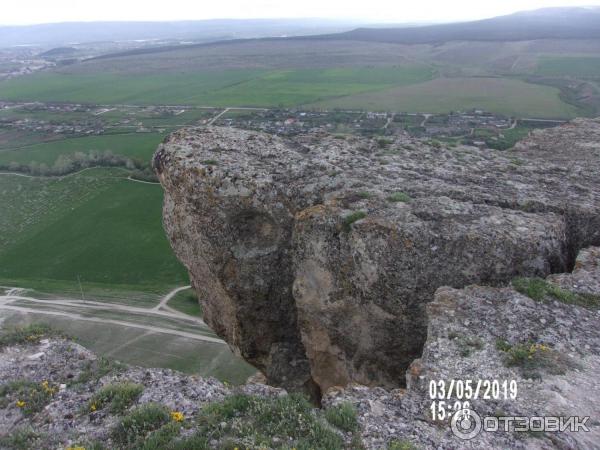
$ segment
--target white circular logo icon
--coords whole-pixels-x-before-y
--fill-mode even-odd
[[[461,409],[454,414],[451,421],[451,428],[454,435],[463,440],[469,440],[481,433],[482,425],[481,417],[474,411],[470,409]]]

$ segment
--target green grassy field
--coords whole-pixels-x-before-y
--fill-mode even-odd
[[[24,313],[8,311],[0,313],[0,318],[4,320],[3,326],[11,327],[24,325],[28,323],[46,323],[72,337],[78,342],[99,355],[131,364],[147,367],[165,367],[202,376],[213,376],[221,380],[240,385],[256,370],[234,355],[227,345],[199,341],[171,335],[152,333],[139,329],[115,325],[73,320],[65,317],[51,317],[42,314]]]
[[[184,285],[188,283],[187,274],[175,257],[167,241],[161,222],[162,190],[160,186],[138,183],[119,178],[117,170],[96,169],[58,180],[39,179],[7,176],[0,177],[0,193],[4,209],[0,226],[4,232],[0,247],[0,278],[27,280],[47,279],[69,281],[76,284],[78,275],[83,282],[104,283],[108,285],[137,285],[143,287]]]
[[[14,162],[25,164],[32,162],[43,163],[52,165],[60,155],[72,154],[77,152],[88,153],[92,151],[97,151],[101,152],[110,150],[112,153],[144,161],[149,162],[158,145],[164,138],[166,134],[152,133],[133,133],[129,134],[122,134],[79,137],[30,145],[19,148],[0,148],[0,164]]]
[[[82,75],[47,72],[19,78],[0,83],[0,98],[7,100],[63,101],[89,103],[116,104],[193,104],[195,98],[201,98],[213,91],[261,76],[263,71],[241,69],[229,71],[216,71],[201,73],[173,73],[162,75],[147,74],[126,75],[106,73],[86,74]]]
[[[587,78],[600,78],[600,57],[541,57],[538,62],[536,74],[544,76],[567,76]]]
[[[137,74],[97,74],[41,73],[0,83],[0,100],[62,101],[105,104],[183,104],[213,106],[292,106],[338,96],[370,91],[425,81],[433,77],[433,72],[428,66],[410,66],[375,68],[345,68],[262,71],[246,69],[192,73],[155,75]]]
[[[440,113],[477,108],[500,114],[549,118],[571,118],[577,115],[577,109],[562,102],[559,98],[559,89],[527,83],[516,79],[496,78],[439,78],[424,83],[365,94],[354,95],[316,103],[310,106],[317,108],[332,108]]]
[[[180,292],[176,295],[169,301],[168,305],[173,308],[188,315],[202,317],[202,310],[198,301],[198,297],[193,289],[190,289],[185,291]]]

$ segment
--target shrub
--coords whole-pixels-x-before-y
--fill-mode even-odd
[[[204,437],[197,434],[182,440],[173,442],[169,445],[169,450],[209,450],[210,448],[208,440]]]
[[[412,200],[410,196],[403,192],[396,192],[388,196],[387,200],[391,202],[409,202]]]
[[[342,224],[342,228],[345,232],[349,232],[351,230],[351,226],[353,223],[366,217],[368,215],[364,212],[362,211],[359,211],[352,213],[344,217]]]
[[[325,411],[325,417],[329,423],[342,430],[348,432],[354,432],[358,429],[357,412],[355,407],[350,402],[345,402],[330,408]]]
[[[36,448],[41,448],[40,443],[41,435],[33,430],[29,425],[24,427],[16,428],[8,435],[0,437],[0,448],[20,450],[28,450]]]
[[[132,405],[139,397],[142,393],[144,389],[142,385],[129,382],[110,384],[103,387],[89,400],[88,406],[88,410],[93,411],[103,408],[108,405],[111,413],[122,413]]]
[[[43,324],[32,324],[27,326],[15,328],[0,336],[0,348],[12,345],[23,344],[39,344],[40,340],[47,337],[60,335],[59,333],[48,326]]]
[[[383,138],[379,138],[378,140],[377,138],[377,144],[379,148],[385,148],[393,142],[392,140],[387,139]]]
[[[553,298],[565,304],[573,304],[592,309],[600,308],[600,296],[589,294],[580,294],[565,290],[540,278],[515,278],[512,282],[513,288],[518,292],[531,298],[536,301],[543,302],[549,298]]]
[[[113,429],[111,435],[114,441],[118,444],[124,446],[131,445],[139,439],[145,439],[150,432],[157,430],[170,421],[169,411],[165,406],[153,403],[149,403],[135,409],[121,420]]]
[[[30,416],[42,410],[51,400],[57,388],[52,386],[46,381],[39,383],[27,380],[20,380],[10,382],[4,385],[0,386],[0,407],[5,408],[12,402],[22,411],[25,416]]]
[[[117,361],[101,357],[95,360],[86,362],[85,366],[75,381],[76,384],[84,384],[92,381],[96,382],[103,377],[109,374],[116,374],[125,370],[125,365]]]
[[[536,379],[541,379],[541,371],[555,375],[563,375],[568,369],[576,367],[575,363],[570,360],[569,357],[544,344],[531,341],[512,345],[506,341],[501,339],[496,341],[496,349],[505,353],[504,364],[509,367],[519,367],[524,377]]]
[[[227,398],[221,402],[209,405],[202,410],[198,420],[199,429],[194,438],[202,442],[218,440],[222,449],[245,448],[276,448],[319,449],[335,450],[344,448],[344,442],[339,433],[324,418],[322,413],[314,408],[305,397],[296,394],[273,398],[266,398],[243,395],[235,395]],[[329,413],[346,428],[356,430],[358,426],[351,423],[351,413],[345,408],[341,411]],[[194,448],[190,446],[181,448]]]
[[[461,336],[457,339],[456,343],[459,349],[459,353],[462,357],[466,357],[470,356],[472,352],[483,349],[484,345],[483,341],[479,337]]]
[[[147,437],[139,439],[138,443],[135,447],[140,450],[160,450],[171,449],[175,446],[171,445],[173,441],[179,434],[182,426],[175,422],[171,422],[150,433]],[[194,448],[200,450],[203,448],[193,447]]]

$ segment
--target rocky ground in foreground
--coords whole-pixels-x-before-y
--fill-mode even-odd
[[[47,449],[82,448],[91,449],[262,449],[455,449],[595,449],[600,441],[600,312],[600,248],[593,247],[580,252],[573,273],[550,276],[546,279],[515,279],[510,287],[469,286],[463,289],[440,288],[428,308],[428,335],[422,357],[413,362],[407,374],[407,389],[388,390],[355,385],[330,388],[323,397],[323,410],[312,407],[305,398],[260,383],[233,388],[213,379],[205,379],[168,370],[131,367],[99,358],[73,341],[48,334],[48,330],[38,327],[2,335],[0,346],[0,449]],[[589,416],[589,432],[569,433],[539,432],[484,432],[466,442],[453,435],[448,420],[432,420],[430,381],[451,380],[515,380],[518,388],[517,398],[485,398],[471,399],[470,404],[480,416]],[[452,405],[457,399],[455,395],[445,400]]]

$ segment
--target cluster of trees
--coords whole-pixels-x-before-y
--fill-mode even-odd
[[[140,180],[142,181],[158,183],[158,179],[151,167],[146,167],[142,169],[136,169],[132,171],[131,176],[132,179]]]
[[[115,154],[109,150],[104,152],[92,151],[88,153],[78,152],[72,154],[60,155],[56,161],[52,166],[44,163],[32,162],[25,164],[14,162],[7,164],[0,164],[0,170],[25,173],[36,176],[62,176],[88,168],[95,167],[122,167],[132,171],[132,176],[147,181],[157,181],[150,167],[142,161]]]

